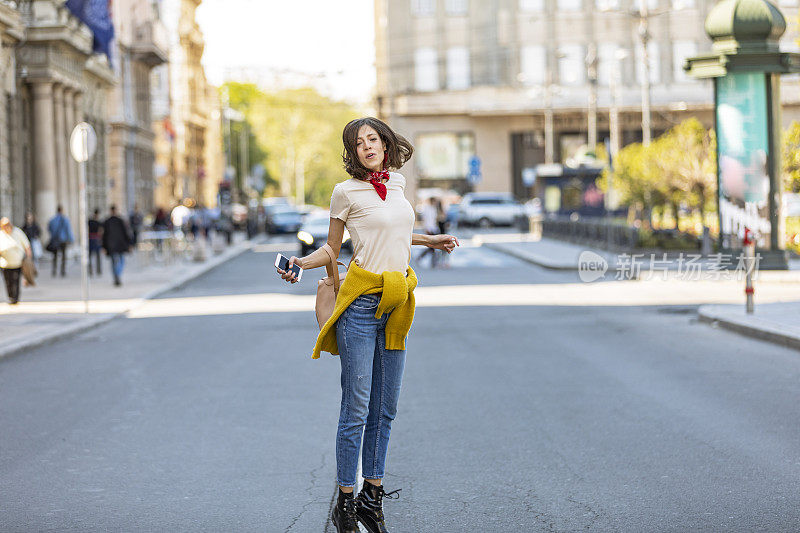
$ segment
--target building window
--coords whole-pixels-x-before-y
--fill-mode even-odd
[[[601,11],[616,10],[620,8],[620,0],[596,0],[596,7]]]
[[[671,3],[673,9],[675,10],[690,9],[695,8],[695,0],[672,0]],[[796,1],[797,0],[793,0],[795,4],[792,5],[796,5]]]
[[[581,85],[585,80],[585,67],[583,45],[565,45],[559,48],[559,58],[558,63],[560,84],[564,85]]]
[[[677,41],[673,43],[673,73],[674,81],[679,82],[683,82],[690,81],[691,78],[688,77],[683,69],[683,65],[686,58],[696,55],[697,51],[697,46],[695,42],[691,41]]]
[[[436,51],[433,47],[417,48],[415,55],[415,89],[418,91],[433,91],[439,89]]]
[[[418,16],[430,16],[435,14],[436,8],[436,4],[435,0],[411,0],[411,10],[413,15]]]
[[[447,88],[452,90],[465,89],[470,86],[470,71],[469,52],[466,47],[450,47],[447,52]]]
[[[540,12],[544,11],[544,0],[519,0],[519,10],[522,12]]]
[[[526,85],[541,85],[545,83],[546,77],[546,50],[544,46],[526,46],[521,48],[520,61],[520,81]]]
[[[415,144],[415,157],[419,178],[424,179],[464,179],[470,170],[469,161],[475,154],[475,142],[473,133],[449,132],[441,133],[427,133],[418,135]]]
[[[619,59],[618,57],[619,45],[612,43],[601,43],[598,47],[598,84],[605,86],[610,85],[615,72],[618,68]]]
[[[446,13],[449,15],[466,15],[468,11],[468,0],[446,0]]]
[[[653,10],[657,8],[659,3],[659,0],[634,0],[634,4],[638,10],[641,10],[644,5],[644,2],[646,1],[648,10]]]
[[[558,9],[561,11],[578,11],[582,9],[582,0],[557,0]]]
[[[660,82],[660,65],[659,48],[658,43],[653,42],[649,42],[647,47],[649,62],[648,60],[650,71],[650,84],[656,84]],[[640,42],[636,46],[636,66],[637,80],[640,85],[644,83],[644,74],[643,49]]]

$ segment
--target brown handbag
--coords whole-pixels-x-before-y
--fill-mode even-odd
[[[344,264],[336,260],[336,256],[329,244],[325,243],[322,247],[327,253],[329,257],[329,261],[326,265],[327,276],[319,281],[317,290],[315,306],[316,316],[320,330],[332,315],[335,307],[336,298],[341,284],[338,265],[346,266]]]
[[[28,285],[32,287],[36,285],[35,279],[38,274],[37,270],[33,261],[27,254],[23,260],[21,268],[23,277]]]

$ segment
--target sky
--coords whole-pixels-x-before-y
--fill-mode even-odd
[[[254,82],[266,88],[278,86],[313,85],[328,96],[361,104],[367,103],[375,84],[375,67],[373,0],[348,0],[342,1],[320,0],[291,1],[263,0],[203,0],[197,11],[197,20],[204,34],[206,44],[203,61],[209,81],[216,86],[228,80]]]

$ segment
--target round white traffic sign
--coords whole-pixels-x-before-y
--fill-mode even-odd
[[[78,162],[85,162],[94,155],[97,148],[97,136],[93,127],[89,124],[85,122],[80,122],[73,130],[70,139],[70,150],[73,158]]]

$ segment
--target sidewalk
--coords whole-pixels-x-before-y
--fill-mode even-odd
[[[139,306],[145,301],[181,286],[246,251],[262,240],[262,235],[248,242],[242,234],[237,233],[232,246],[226,247],[217,241],[206,249],[206,261],[195,263],[190,253],[170,264],[149,263],[140,251],[128,255],[122,287],[113,287],[110,271],[110,261],[103,256],[102,276],[89,278],[89,313],[85,313],[85,307],[82,298],[80,264],[74,261],[68,261],[66,278],[51,277],[51,262],[42,262],[36,287],[21,287],[21,302],[14,306],[7,304],[4,289],[0,306],[0,358],[40,345],[53,342],[70,335],[96,327]]]
[[[579,256],[586,251],[596,254],[606,260],[609,271],[613,271],[625,261],[623,255],[599,249],[544,237],[539,239],[524,233],[509,233],[505,234],[474,235],[472,239],[473,243],[510,255],[544,268],[556,270],[579,271]],[[760,281],[793,282],[800,282],[800,259],[791,259],[789,271],[776,271],[762,270],[757,273]],[[655,264],[660,271],[664,269],[676,273],[682,266],[677,259],[667,259],[666,263],[661,260],[661,254],[655,254]],[[651,268],[650,253],[637,255],[636,260],[644,272]],[[697,264],[704,271],[711,270],[717,262],[704,258],[699,258]],[[692,256],[699,256],[699,252],[684,254],[687,259]]]
[[[754,314],[748,316],[744,310],[744,304],[728,304],[701,305],[698,310],[698,317],[700,321],[717,325],[739,333],[800,350],[800,302],[756,303]],[[476,235],[472,237],[473,242],[510,255],[547,269],[579,271],[579,255],[585,251],[593,252],[608,262],[608,275],[613,276],[614,271],[621,263],[619,255],[600,250],[547,238],[535,239],[525,234],[505,234],[501,235]],[[767,284],[775,288],[781,284],[800,285],[800,260],[792,259],[788,271],[759,270],[755,282],[757,296],[759,284]],[[667,271],[668,279],[679,279],[679,261],[673,260],[660,266]],[[702,272],[713,272],[713,262],[702,258],[698,263]],[[641,260],[641,271],[647,272],[650,266],[650,257],[647,253]]]
[[[698,310],[698,317],[700,321],[716,325],[746,335],[800,350],[800,302],[786,302],[783,303],[756,304],[752,315],[746,314],[744,305],[702,305]]]

